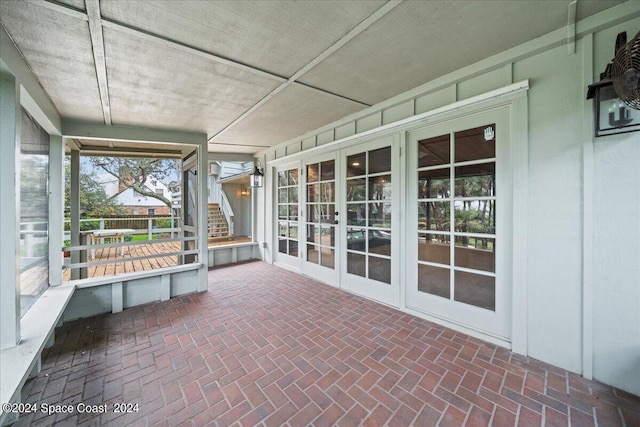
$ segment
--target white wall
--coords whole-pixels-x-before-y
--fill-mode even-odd
[[[161,201],[157,199],[151,197],[140,195],[136,195],[134,190],[132,188],[128,188],[114,198],[117,202],[125,206],[135,206],[158,207],[167,207],[167,205]],[[164,195],[171,200],[171,195]]]
[[[575,372],[581,372],[582,241],[581,236],[581,202],[582,147],[583,143],[581,113],[586,91],[581,78],[582,42],[578,41],[578,53],[569,56],[565,45],[518,62],[513,67],[515,80],[530,78],[529,105],[529,224],[528,272],[529,306],[528,311],[529,355]]]
[[[593,317],[594,339],[594,376],[604,382],[617,385],[640,396],[640,174],[640,138],[637,133],[600,139],[596,141],[594,155],[594,263],[594,304]]]
[[[594,377],[606,383],[613,384],[640,396],[640,132],[632,133],[597,138],[594,143],[593,232],[593,301]],[[626,29],[628,36],[640,30],[640,18],[636,20],[599,33],[594,39],[594,72],[600,72],[612,56],[612,42],[618,32]]]
[[[232,209],[234,213],[234,235],[239,236],[251,236],[251,202],[250,191],[251,189],[245,186],[249,191],[249,195],[242,197],[240,195],[242,187],[240,184],[223,184],[222,186],[227,196]]]
[[[640,18],[628,19],[625,15],[601,14],[577,26],[581,32],[575,46],[575,53],[570,54],[563,31],[550,34],[410,91],[385,102],[257,154],[262,161],[280,158],[327,143],[327,134],[340,138],[439,107],[525,79],[529,79],[528,106],[529,207],[528,214],[527,279],[527,308],[526,353],[533,357],[577,373],[593,374],[596,379],[640,395],[640,179],[640,133],[594,139],[590,128],[592,101],[585,100],[586,86],[596,80],[612,56],[617,32],[627,30],[630,39],[640,28]],[[268,224],[270,204],[264,202],[270,193],[265,187],[258,196],[257,240],[270,242],[271,235]],[[639,3],[629,2],[617,10],[638,17]],[[585,250],[584,237],[593,235],[593,254]],[[593,265],[592,276],[585,282],[583,274],[585,263]],[[588,168],[583,160],[584,154],[593,152],[593,168]],[[583,210],[583,201],[593,199],[593,210]],[[589,280],[593,280],[593,305],[585,295],[591,291]],[[262,250],[264,259],[270,260],[269,249]]]

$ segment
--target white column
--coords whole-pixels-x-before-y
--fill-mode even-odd
[[[198,188],[199,186],[197,205],[197,219],[199,242],[199,260],[204,266],[199,270],[197,290],[202,292],[208,290],[208,235],[207,231],[208,199],[208,144],[205,136],[200,144],[197,151],[198,173]],[[187,196],[183,188],[183,197]]]
[[[64,145],[62,136],[50,135],[49,189],[49,222],[48,226],[49,232],[49,285],[54,286],[62,284],[62,249],[64,237]]]
[[[19,85],[14,76],[0,65],[0,201],[0,237],[0,269],[2,273],[0,277],[0,350],[16,346],[20,339],[20,290],[19,267],[19,149],[21,109],[20,104]]]
[[[71,150],[71,168],[70,203],[70,232],[71,246],[80,246],[80,190],[80,155],[78,150]],[[71,264],[80,263],[80,251],[71,251]],[[80,278],[80,269],[74,269],[71,273],[71,279],[75,280]]]

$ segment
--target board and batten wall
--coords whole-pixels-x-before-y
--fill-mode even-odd
[[[527,273],[526,355],[640,395],[640,231],[640,133],[593,138],[593,102],[585,99],[587,85],[596,81],[612,57],[617,33],[625,30],[631,37],[640,30],[640,2],[629,2],[577,23],[576,44],[567,43],[564,28],[482,61],[292,140],[284,142],[256,155],[262,164],[329,143],[364,132],[521,81],[528,80],[528,188],[514,191],[526,191],[528,203],[526,250],[521,254]],[[264,188],[254,196],[257,209],[255,228],[263,260],[272,261],[272,235],[266,211],[272,205],[265,200],[271,177],[267,175]]]
[[[593,271],[593,374],[596,379],[640,395],[640,132],[596,138],[593,145],[592,231],[593,255],[590,267]],[[620,31],[627,31],[629,39],[640,30],[640,18],[602,31],[594,35],[594,72],[600,73],[611,58],[611,42]]]

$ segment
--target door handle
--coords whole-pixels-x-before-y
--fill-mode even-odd
[[[337,224],[340,222],[338,220],[334,220],[334,224],[338,225]]]

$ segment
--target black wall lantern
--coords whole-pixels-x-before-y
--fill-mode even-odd
[[[597,137],[613,134],[630,132],[640,130],[640,80],[640,32],[630,43],[626,43],[626,31],[617,35],[616,44],[616,54],[613,62],[608,64],[604,72],[600,74],[600,80],[588,86],[587,99],[595,99],[594,107],[595,135]]]
[[[259,188],[263,186],[263,179],[264,177],[263,170],[259,161],[255,161],[257,162],[254,165],[254,171],[250,176],[250,186],[254,188]]]

